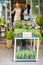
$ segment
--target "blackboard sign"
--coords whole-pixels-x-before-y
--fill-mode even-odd
[[[26,0],[12,0],[10,1],[15,2],[26,3]]]

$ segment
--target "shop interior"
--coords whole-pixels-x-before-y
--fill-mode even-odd
[[[31,14],[32,12],[31,18],[33,18],[34,20],[35,16],[36,15],[40,13],[40,6],[39,8],[40,4],[39,1],[32,1],[32,2],[29,0],[30,1],[26,0],[13,0],[9,1],[10,0],[6,1],[7,0],[3,1],[4,0],[0,1],[0,19],[1,21],[1,17],[4,15],[6,22],[7,23],[11,24],[7,26],[7,31],[8,29],[8,28],[12,23],[13,25],[14,19],[14,14],[10,15],[12,14],[10,13],[15,7],[15,3],[18,1],[20,4],[22,9],[23,8],[24,8],[25,3],[29,3],[29,4],[31,7]],[[7,32],[3,32],[2,32],[0,36],[4,37],[3,36],[5,35],[3,34]],[[5,31],[6,31],[6,27],[4,27]],[[0,31],[1,29],[2,25],[1,27],[0,25]],[[41,9],[42,11],[42,7],[41,5]],[[34,6],[35,4],[36,8]],[[6,15],[5,13],[6,11]],[[34,4],[33,5],[33,3],[34,3]],[[38,7],[38,5],[39,5],[39,6]],[[36,10],[37,10],[37,11],[36,12]],[[41,11],[41,13],[42,13],[42,12]],[[33,16],[33,14],[34,14],[34,15]]]
[[[41,10],[40,10],[40,3],[39,3],[39,0],[36,1],[36,0],[34,1],[34,0],[31,0],[31,1],[30,0],[29,1],[27,0],[27,1],[26,0],[8,0],[8,1],[5,0],[5,2],[3,1],[2,2],[0,1],[0,5],[1,7],[0,7],[0,20],[1,22],[0,22],[0,42],[2,44],[3,43],[3,44],[6,44],[7,48],[12,48],[12,45],[14,49],[14,62],[17,59],[17,62],[19,60],[19,61],[22,60],[23,61],[23,58],[25,60],[26,59],[27,60],[31,59],[31,60],[36,60],[37,61],[38,60],[38,52],[39,52],[39,41],[40,41],[38,37],[38,33],[40,34],[39,29],[35,28],[36,25],[36,23],[35,24],[33,23],[32,24],[34,24],[34,26],[31,25],[27,25],[32,22],[31,21],[33,22],[36,18],[36,16],[43,13],[41,13]],[[23,20],[24,21],[20,20],[20,21],[18,21],[21,24],[23,23],[24,25],[21,26],[21,25],[20,26],[17,26],[15,25],[15,27],[13,26],[13,22],[14,22],[14,14],[11,15],[11,11],[15,8],[15,4],[17,1],[19,1],[20,5],[23,10],[24,6],[26,2],[28,4],[30,5],[30,9],[32,10],[30,12],[31,13],[31,21],[28,21],[27,22]],[[32,31],[32,35],[30,33],[31,37],[30,38],[28,38],[29,36],[27,35],[27,38],[25,37],[25,39],[22,37],[24,35],[22,34],[25,31],[26,32],[28,31],[29,32],[29,31]],[[8,40],[10,40],[10,39],[14,39],[9,42]],[[33,36],[35,36],[35,38]],[[9,44],[10,42],[11,44]],[[15,53],[17,54],[15,55]],[[6,41],[7,38],[7,41]],[[5,12],[7,12],[5,13]],[[28,23],[28,22],[30,22]],[[24,23],[26,23],[24,24]],[[25,25],[25,24],[27,24]],[[30,29],[32,29],[30,30]],[[37,32],[35,33],[35,32]],[[43,35],[43,33],[42,34]],[[32,38],[30,39],[30,38]],[[38,43],[36,44],[36,43]],[[17,21],[16,21],[17,22]],[[12,27],[11,26],[12,26]],[[10,27],[11,27],[11,28]],[[22,32],[22,33],[21,32]],[[14,34],[13,34],[14,33]],[[37,34],[36,33],[37,33]],[[41,35],[40,35],[41,36]],[[19,38],[18,38],[19,37]],[[28,40],[29,39],[29,40]],[[12,42],[12,43],[11,42]],[[38,44],[38,45],[37,45]],[[27,53],[27,54],[26,54]]]
[[[11,10],[12,12],[15,7],[16,2],[19,2],[21,9],[23,9],[26,2],[26,0],[22,1],[22,0],[13,1],[13,0],[11,2]],[[14,12],[12,15],[12,22],[14,22]]]

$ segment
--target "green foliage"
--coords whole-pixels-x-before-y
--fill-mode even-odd
[[[14,33],[15,34],[19,34],[25,32],[27,32],[27,29],[19,28],[15,28]]]
[[[40,15],[38,15],[36,19],[36,23],[40,26],[42,27],[43,25],[43,17]]]
[[[33,36],[35,35],[39,37],[40,40],[42,40],[42,35],[41,37],[40,29],[32,29],[28,30],[28,32],[32,32]]]
[[[7,34],[6,39],[13,39],[14,37],[13,32],[11,27]]]
[[[16,54],[19,58],[20,57],[24,56],[25,59],[25,56],[29,56],[27,57],[32,56],[34,55],[35,57],[36,53],[36,52],[32,50],[20,50],[22,51],[17,51]]]
[[[23,20],[16,20],[17,23],[23,23],[25,21]]]
[[[17,20],[16,23],[14,31],[15,36],[17,34],[22,34],[24,32],[32,32],[33,36],[38,36],[41,41],[42,39],[42,35],[41,37],[40,29],[37,28],[36,30],[36,28],[31,26],[32,25],[29,25],[29,21],[31,24],[32,20],[28,21],[28,22],[23,20]],[[41,26],[43,26],[43,18],[40,14],[38,17],[37,15],[36,22],[37,24]]]
[[[1,20],[1,24],[6,24],[6,21],[4,16],[2,16]]]
[[[1,20],[0,23],[1,25]]]
[[[23,29],[28,29],[29,27],[29,26],[25,24],[25,25],[22,26]]]
[[[16,20],[16,22],[15,27],[18,28],[22,28],[22,23],[24,23],[24,20]]]
[[[37,55],[36,54],[36,52],[32,50],[29,51],[31,56]]]
[[[19,28],[15,28],[14,33],[15,34],[20,34],[21,33],[21,29]]]

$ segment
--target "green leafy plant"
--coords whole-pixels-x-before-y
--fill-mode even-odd
[[[22,28],[22,23],[24,23],[24,20],[16,20],[16,22],[15,27],[18,28]]]
[[[32,29],[28,30],[28,32],[32,32],[33,36],[35,35],[39,37],[40,40],[42,40],[42,36],[40,32],[40,29]]]
[[[16,54],[18,58],[29,58],[29,56],[35,56],[36,54],[36,52],[32,50],[19,50],[21,51],[17,51]]]
[[[13,32],[11,27],[7,34],[6,39],[13,39],[14,37]]]
[[[39,15],[36,17],[36,23],[41,27],[43,27],[43,16]]]
[[[27,32],[27,29],[19,28],[15,28],[14,33],[15,34],[19,34],[25,32]]]
[[[42,36],[43,37],[43,16],[41,16],[41,15],[37,16],[37,18],[36,18],[36,23],[40,26],[40,36]],[[41,38],[41,37],[40,38]]]
[[[16,20],[17,23],[23,23],[25,21],[23,20]]]
[[[1,17],[0,19],[0,25],[1,23]]]
[[[32,50],[29,51],[31,56],[37,55],[36,54],[36,52]]]
[[[6,24],[6,21],[4,16],[2,16],[1,20],[1,24]]]

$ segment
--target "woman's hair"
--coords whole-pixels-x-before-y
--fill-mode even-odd
[[[27,4],[27,7],[29,11],[30,9],[30,4]]]
[[[19,5],[20,8],[20,3],[18,2],[17,1],[15,5]]]
[[[24,4],[28,6],[27,7],[28,11],[27,11],[29,15],[30,11],[30,5],[28,4]],[[26,9],[25,7],[24,10]]]
[[[19,5],[19,2],[16,2],[16,5],[18,3]]]
[[[28,10],[30,10],[30,4],[24,4],[27,5]],[[26,7],[23,8],[26,9]]]

